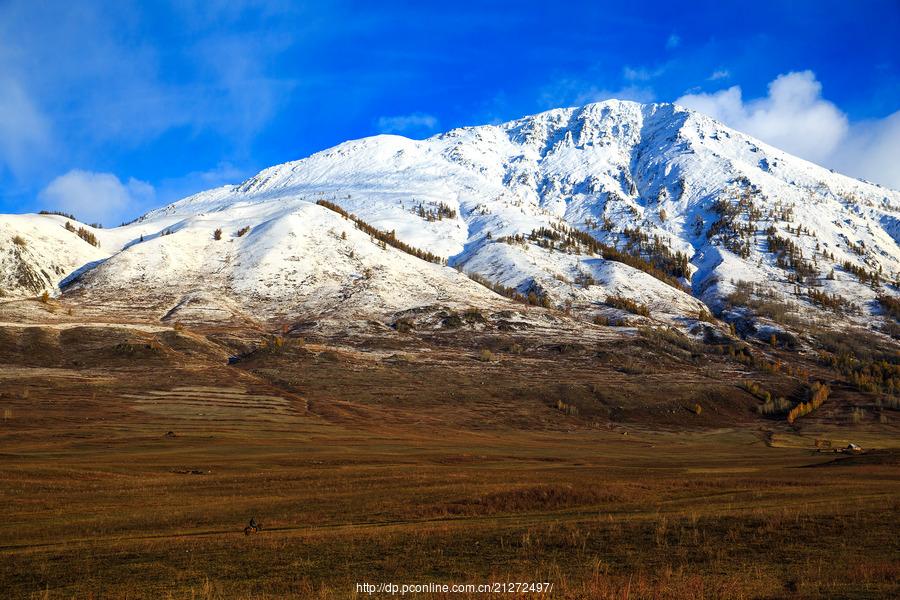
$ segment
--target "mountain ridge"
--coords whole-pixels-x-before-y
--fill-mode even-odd
[[[588,318],[618,318],[609,300],[622,297],[647,308],[653,317],[676,324],[689,322],[709,307],[718,313],[735,309],[731,300],[738,291],[774,295],[797,312],[819,315],[823,320],[866,325],[870,319],[886,317],[877,298],[895,295],[900,263],[900,192],[837,174],[730,129],[708,117],[675,105],[607,101],[576,108],[556,109],[497,125],[458,128],[421,140],[385,135],[348,141],[305,158],[270,167],[238,184],[205,191],[147,213],[126,227],[95,231],[110,256],[97,268],[86,270],[65,292],[101,296],[113,289],[148,296],[165,289],[170,301],[206,291],[196,284],[223,273],[223,283],[215,290],[254,314],[296,302],[298,310],[281,312],[284,319],[311,311],[313,290],[333,287],[347,293],[362,268],[375,268],[396,284],[416,287],[416,272],[394,273],[389,263],[398,260],[390,248],[369,266],[333,270],[310,257],[317,252],[336,254],[345,225],[319,213],[323,199],[403,244],[444,258],[449,265],[501,290],[546,296],[549,304]],[[490,301],[439,267],[431,291],[397,302],[375,293],[369,312],[384,315],[445,298],[457,305]],[[247,240],[263,241],[256,229],[273,230],[277,243],[267,248],[269,280],[260,279],[244,266],[256,251]],[[291,297],[299,282],[284,276],[293,262],[313,262],[309,294]],[[302,218],[335,231],[300,252],[289,240],[321,234],[303,225]],[[365,254],[376,239],[356,236],[343,253]],[[186,253],[196,258],[212,253],[186,270]],[[151,263],[157,251],[168,257],[168,263]],[[206,240],[202,246],[180,241],[199,236]],[[225,231],[225,240],[212,240],[216,228]],[[235,235],[242,227],[251,227],[249,237]],[[251,298],[270,297],[257,307]]]

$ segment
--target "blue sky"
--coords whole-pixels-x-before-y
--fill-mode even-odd
[[[819,163],[900,189],[900,83],[900,4],[897,0],[846,2],[527,2],[299,2],[231,1],[125,2],[0,0],[0,212],[22,212],[46,208],[76,210],[81,218],[116,224],[149,208],[216,185],[238,181],[270,165],[298,158],[345,140],[385,132],[422,137],[457,126],[497,122],[544,110],[614,97],[644,101],[680,101]]]

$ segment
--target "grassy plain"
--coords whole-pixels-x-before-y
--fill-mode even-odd
[[[292,340],[263,348],[261,332],[246,330],[147,330],[116,327],[0,327],[0,493],[4,524],[0,531],[0,591],[8,598],[364,598],[356,583],[551,581],[552,592],[522,598],[879,598],[900,596],[900,442],[894,422],[849,422],[849,407],[865,401],[837,384],[828,405],[794,426],[755,414],[758,401],[736,385],[747,377],[788,395],[801,385],[790,377],[753,372],[721,355],[692,356],[627,335],[588,345],[457,333],[438,336],[396,336],[367,340]],[[858,457],[815,452],[817,444],[855,441],[871,451]],[[259,534],[244,535],[243,528],[252,516],[264,525]]]

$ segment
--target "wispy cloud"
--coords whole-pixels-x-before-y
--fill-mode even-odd
[[[713,72],[708,78],[709,81],[714,81],[729,78],[731,74],[728,70],[724,69],[720,69]]]
[[[667,39],[666,44],[666,48],[670,50],[674,49],[680,46],[681,42],[681,38],[676,34],[672,32]]]
[[[131,148],[144,145],[179,127],[194,135],[215,135],[233,147],[247,145],[272,119],[284,100],[296,89],[296,81],[276,77],[267,69],[293,40],[293,34],[277,27],[278,3],[237,2],[229,3],[162,3],[152,9],[127,3],[77,2],[12,0],[0,4],[0,104],[5,110],[0,111],[0,134],[12,132],[0,159],[19,170],[28,165],[39,168],[43,157],[32,150],[54,140],[56,162],[82,162],[81,158],[104,147]],[[168,18],[180,23],[190,36],[169,46],[149,36],[144,27],[145,9],[158,19]],[[7,115],[15,115],[14,123],[7,123]],[[239,31],[223,26],[232,23]]]
[[[579,106],[608,99],[631,100],[639,102],[652,102],[655,98],[655,93],[650,87],[639,85],[627,85],[616,88],[608,88],[600,86],[578,79],[572,79],[564,78],[544,87],[540,94],[540,101],[544,108],[554,108],[572,106]]]
[[[628,81],[647,81],[659,76],[663,73],[664,69],[660,68],[652,70],[642,67],[636,68],[625,66],[623,69],[623,77]]]
[[[34,160],[44,160],[49,152],[52,142],[50,126],[46,118],[17,81],[8,78],[0,80],[0,172],[6,170],[18,177],[30,170]]]
[[[177,177],[164,179],[158,184],[156,194],[158,202],[167,203],[183,198],[199,191],[223,186],[229,184],[238,184],[253,173],[228,161],[224,161],[209,169],[193,171]]]
[[[168,200],[245,176],[241,170],[223,168],[230,160],[248,163],[255,143],[304,84],[278,65],[283,53],[298,43],[313,44],[320,36],[315,18],[302,18],[307,6],[292,2],[245,0],[198,2],[192,0],[149,4],[121,3],[9,0],[0,3],[0,168],[0,206],[15,195],[14,208],[55,207],[109,223],[134,216],[153,198]],[[155,177],[157,192],[128,177],[128,169],[137,162],[147,171],[167,174]],[[175,176],[180,162],[169,162],[172,148],[184,153],[187,146],[204,149],[212,156],[178,156],[189,172]],[[211,171],[197,171],[198,161],[223,161]],[[303,73],[303,56],[294,63]]]
[[[438,125],[439,121],[434,115],[418,112],[404,115],[392,116],[382,116],[377,119],[376,126],[378,130],[383,133],[412,133],[433,132]]]

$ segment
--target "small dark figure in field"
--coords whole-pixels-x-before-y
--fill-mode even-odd
[[[244,529],[244,534],[248,536],[252,533],[258,533],[262,528],[261,524],[256,522],[255,518],[251,518],[248,525]]]

